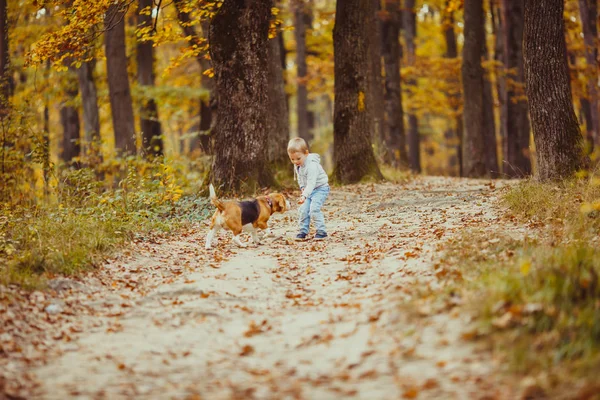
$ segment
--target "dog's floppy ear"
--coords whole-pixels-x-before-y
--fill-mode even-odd
[[[286,200],[283,194],[278,194],[278,202],[277,202],[280,209],[280,210],[285,211],[286,209]]]

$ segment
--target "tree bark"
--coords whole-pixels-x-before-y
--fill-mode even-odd
[[[407,52],[407,65],[412,66],[415,64],[416,50],[415,40],[416,36],[416,23],[415,0],[405,0],[403,14],[403,27]],[[418,121],[417,117],[414,113],[408,112],[408,133],[409,155],[409,162],[411,170],[417,173],[421,173],[420,152],[420,140],[418,128]],[[411,79],[406,84],[412,86],[416,86],[416,81]]]
[[[514,85],[524,85],[523,38],[523,23],[524,11],[522,3],[508,0],[503,0],[505,20],[505,55],[504,64],[509,71],[507,75],[514,84],[506,85],[505,97],[506,101],[506,117],[507,123],[504,147],[505,151],[503,173],[509,177],[523,177],[531,174],[531,162],[529,157],[530,125],[526,100],[517,98],[517,93]]]
[[[370,35],[371,43],[369,46],[370,52],[370,57],[372,61],[372,68],[371,72],[372,78],[372,82],[370,94],[374,109],[374,124],[372,133],[372,141],[376,141],[383,144],[383,122],[385,117],[384,90],[384,79],[382,73],[382,28],[379,16],[381,12],[381,4],[380,0],[371,0],[375,3],[373,7],[374,11],[372,16],[374,29],[372,34]]]
[[[297,75],[297,132],[298,136],[310,142],[314,139],[313,132],[309,129],[310,121],[308,106],[309,103],[306,85],[308,71],[306,59],[306,40],[307,20],[310,20],[310,15],[303,0],[295,0],[294,9],[295,30]]]
[[[7,0],[0,0],[0,118],[5,118],[9,111],[9,99],[12,94],[14,85],[12,77],[10,73],[10,64],[9,41],[8,35],[9,31],[8,11],[7,6]]]
[[[190,145],[190,149],[194,149],[200,147],[205,154],[212,154],[212,129],[214,125],[217,106],[216,96],[214,93],[214,83],[213,79],[205,76],[201,76],[201,86],[210,92],[210,96],[200,99],[200,120],[193,130],[199,131],[198,136],[191,141]],[[201,37],[193,26],[189,13],[185,12],[183,6],[183,0],[174,0],[180,25],[188,40],[189,46],[195,46],[202,45]],[[201,73],[211,68],[211,62],[204,57],[204,54],[198,54],[196,57]],[[209,29],[207,21],[203,21],[201,25],[203,34],[207,35]]]
[[[78,81],[83,111],[83,130],[82,153],[84,158],[85,164],[93,167],[99,165],[102,161],[100,149],[100,130],[97,91],[93,73],[95,65],[95,60],[91,60],[83,63],[77,70]]]
[[[69,78],[67,81],[67,86],[65,89],[66,99],[61,106],[60,111],[60,118],[63,129],[63,142],[61,159],[67,164],[71,164],[75,158],[80,156],[80,122],[77,108],[73,104],[78,92],[77,85],[73,75],[75,71],[72,67],[68,69]]]
[[[495,178],[499,176],[499,172],[497,150],[496,131],[494,115],[494,103],[492,91],[492,85],[490,79],[490,74],[483,68],[483,93],[484,131],[484,141],[486,156],[485,158],[487,171],[490,177]],[[484,28],[484,36],[482,39],[482,60],[487,60],[489,57]]]
[[[155,74],[154,70],[155,58],[153,43],[152,41],[146,41],[137,43],[137,65],[138,69],[137,73],[138,83],[142,91],[142,103],[140,107],[140,123],[142,138],[142,146],[143,150],[154,156],[159,156],[163,154],[163,145],[161,124],[158,117],[158,109],[154,98],[150,97],[145,93],[147,89],[155,86]],[[142,28],[152,26],[152,16],[140,12],[146,8],[153,6],[153,0],[139,0],[138,7],[138,27]]]
[[[524,58],[526,89],[536,149],[536,157],[537,163],[536,176],[539,181],[559,180],[570,176],[584,165],[581,131],[573,107],[567,58],[563,18],[564,4],[563,0],[524,0]]]
[[[388,150],[384,152],[384,159],[396,167],[408,166],[408,155],[406,149],[406,139],[404,123],[404,114],[402,102],[401,80],[400,72],[402,55],[402,48],[399,41],[401,18],[399,3],[395,0],[386,0],[386,17],[382,22],[382,49],[385,71],[385,101],[386,123],[384,127],[384,147]]]
[[[484,31],[483,7],[482,0],[465,0],[464,7],[464,39],[462,73],[464,99],[463,166],[464,175],[468,177],[483,177],[487,175],[484,130],[484,71],[481,64],[482,42],[485,36]]]
[[[374,116],[373,104],[369,100],[372,81],[371,76],[372,60],[369,48],[371,41],[369,36],[373,30],[373,19],[375,3],[371,0],[347,0],[336,2],[336,19],[333,32],[334,50],[334,92],[335,96],[334,113],[334,179],[341,183],[354,183],[366,178],[382,179],[376,162],[371,143],[371,132],[373,132]]]
[[[590,154],[593,150],[595,145],[597,145],[599,140],[600,118],[599,112],[598,85],[598,30],[597,26],[598,10],[597,0],[579,0],[579,6],[584,36],[586,63],[587,61],[587,69],[586,76],[588,77],[587,94],[587,100],[589,101],[590,115],[589,121],[586,121],[586,136]]]
[[[267,132],[268,142],[268,157],[271,164],[277,166],[283,166],[289,163],[287,152],[287,144],[290,138],[289,125],[289,119],[282,64],[281,59],[281,49],[278,36],[282,35],[280,33],[274,38],[269,40],[269,67],[268,86],[269,96],[268,128]]]
[[[462,146],[463,124],[463,117],[460,111],[460,93],[458,92],[455,94],[450,94],[450,105],[453,111],[455,122],[455,130],[450,130],[447,138],[456,138],[457,143],[456,148],[456,160],[458,167],[458,176],[463,176],[462,163]],[[446,51],[444,56],[447,58],[454,59],[458,58],[458,49],[456,36],[454,28],[455,22],[453,12],[444,12],[443,30],[446,46]],[[458,86],[460,85],[460,79],[457,77],[451,81]],[[446,0],[445,6],[446,10],[450,8],[449,0]],[[450,168],[454,168],[451,161]]]
[[[271,0],[257,0],[253,2],[242,0],[225,0],[211,22],[209,34],[210,50],[215,72],[218,107],[215,129],[214,147],[215,155],[209,179],[219,187],[221,193],[253,193],[260,187],[271,186],[274,182],[273,175],[268,165],[266,156],[269,100],[267,76],[269,67],[268,31],[272,4]]]
[[[105,19],[105,41],[108,85],[115,139],[115,147],[119,155],[128,155],[136,153],[136,145],[132,101],[129,81],[127,71],[127,61],[125,45],[125,25],[124,21],[125,11],[114,4],[108,8]]]

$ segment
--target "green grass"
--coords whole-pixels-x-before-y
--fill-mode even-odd
[[[43,286],[46,279],[58,275],[72,275],[95,268],[109,255],[135,237],[170,232],[181,228],[191,221],[203,220],[208,214],[208,199],[196,197],[198,191],[186,185],[177,172],[163,165],[152,164],[130,168],[126,177],[122,179],[116,189],[105,189],[102,182],[97,181],[93,172],[89,170],[67,171],[53,191],[53,196],[38,204],[32,202],[0,207],[0,285],[15,284],[25,288],[38,288]]]
[[[595,177],[552,184],[542,184],[530,181],[514,186],[505,193],[503,200],[508,218],[516,218],[521,225],[530,224],[538,228],[539,235],[534,238],[518,239],[483,230],[465,232],[461,239],[449,242],[444,256],[444,267],[458,272],[448,274],[448,292],[459,293],[477,319],[479,333],[490,338],[499,355],[517,372],[533,374],[542,372],[554,374],[559,382],[566,383],[573,378],[593,379],[600,364],[600,219],[599,211],[600,187]]]

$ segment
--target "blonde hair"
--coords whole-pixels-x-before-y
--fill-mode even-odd
[[[292,153],[299,152],[305,153],[308,152],[308,146],[305,140],[299,137],[298,137],[291,139],[288,144],[287,149],[288,153]]]

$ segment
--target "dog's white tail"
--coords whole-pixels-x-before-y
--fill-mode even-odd
[[[222,211],[225,209],[224,204],[217,198],[216,193],[214,187],[211,182],[209,186],[209,190],[211,202],[212,204]]]

